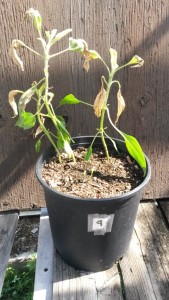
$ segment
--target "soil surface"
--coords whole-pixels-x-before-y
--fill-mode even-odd
[[[130,191],[139,185],[143,179],[142,172],[135,162],[128,155],[120,156],[110,152],[110,159],[106,160],[104,153],[99,150],[95,150],[90,161],[84,161],[84,156],[86,152],[85,148],[80,147],[73,151],[77,162],[73,162],[66,154],[62,154],[63,163],[59,164],[57,157],[53,157],[50,161],[46,163],[43,169],[42,176],[49,186],[61,192],[83,198],[103,198],[120,195]]]
[[[11,253],[11,258],[13,258],[24,253],[33,253],[37,251],[38,238],[39,230],[39,217],[20,217],[18,221],[18,225],[16,231],[13,245]]]

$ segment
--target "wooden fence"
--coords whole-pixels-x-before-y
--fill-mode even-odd
[[[122,91],[127,104],[126,110],[119,122],[120,129],[137,137],[141,143],[145,152],[150,158],[152,166],[152,179],[143,197],[148,199],[165,198],[169,196],[169,89],[169,1],[154,0],[84,0],[47,1],[19,0],[11,1],[3,0],[0,3],[0,81],[1,85],[0,100],[0,209],[36,207],[44,205],[43,194],[34,175],[34,166],[37,157],[34,150],[34,140],[32,143],[32,132],[22,131],[14,126],[15,120],[11,118],[12,112],[8,104],[8,91],[14,89],[25,89],[35,80],[40,79],[43,71],[40,59],[36,59],[29,51],[23,51],[22,57],[25,63],[25,72],[20,71],[11,61],[8,54],[8,50],[12,39],[19,38],[29,45],[39,49],[39,44],[30,19],[24,13],[31,7],[38,9],[43,17],[45,29],[57,28],[59,31],[68,28],[73,28],[72,36],[76,38],[82,38],[87,41],[90,49],[96,49],[108,62],[110,46],[118,51],[118,59],[119,65],[129,60],[135,53],[145,59],[144,67],[136,69],[126,69],[119,73],[118,78],[122,85]],[[69,54],[53,60],[50,69],[50,85],[54,87],[58,100],[67,93],[72,92],[81,99],[87,99],[93,102],[100,88],[100,76],[104,70],[98,61],[92,62],[90,72],[86,75],[82,69],[82,62],[79,56]],[[60,112],[68,117],[68,125],[72,135],[86,135],[93,134],[98,124],[92,110],[85,107],[77,106],[70,109],[65,109]],[[60,49],[68,44],[66,39],[60,45]]]

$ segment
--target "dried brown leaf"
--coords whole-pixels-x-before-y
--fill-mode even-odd
[[[18,113],[17,105],[15,101],[15,96],[19,93],[21,92],[17,90],[13,90],[11,91],[10,91],[8,95],[8,99],[9,103],[12,108],[14,113],[14,117],[15,117],[19,114]]]
[[[99,58],[100,58],[100,55],[94,50],[88,50],[87,47],[84,51],[83,56],[85,60],[83,65],[83,69],[88,72],[90,67],[89,61],[90,62],[92,60]]]
[[[121,93],[121,89],[119,88],[117,95],[118,104],[117,115],[115,123],[116,125],[118,121],[120,116],[124,110],[126,105],[125,104],[124,98],[123,97]]]
[[[9,54],[12,59],[14,63],[14,64],[18,65],[21,69],[23,72],[24,70],[24,68],[23,63],[19,56],[18,57],[17,50],[15,50],[21,46],[23,46],[23,43],[21,41],[17,40],[13,40],[9,50]]]
[[[101,88],[101,89],[97,96],[96,97],[95,102],[94,100],[94,105],[93,105],[95,113],[96,116],[99,117],[101,116],[101,112],[105,102],[106,98],[106,91],[103,86],[103,84]]]

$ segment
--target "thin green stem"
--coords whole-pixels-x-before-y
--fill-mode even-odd
[[[49,59],[50,58],[52,58],[64,53],[70,50],[71,49],[67,48],[63,50],[54,54],[50,55]]]
[[[41,57],[42,58],[44,57],[39,53],[25,44],[22,42],[22,46],[23,46],[28,49],[28,50]]]
[[[107,108],[107,102],[108,100],[111,87],[114,73],[112,72],[110,73],[109,71],[109,79],[107,83],[106,92],[106,98],[103,109],[102,109],[101,113],[100,126],[99,130],[101,135],[101,138],[105,152],[107,159],[109,159],[109,154],[107,145],[105,141],[104,132],[104,126],[105,112]]]
[[[110,115],[108,107],[107,110],[106,108],[108,118],[110,123],[115,130],[125,139],[125,138],[122,132],[116,127],[112,121]]]
[[[110,70],[106,63],[102,58],[101,55],[99,58],[102,62],[106,68],[108,72],[109,74],[110,72]]]

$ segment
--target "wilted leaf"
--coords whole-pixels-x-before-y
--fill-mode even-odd
[[[20,67],[23,72],[24,70],[24,68],[23,63],[19,56],[18,57],[17,50],[15,49],[20,48],[18,47],[25,45],[19,40],[13,40],[9,50],[9,55],[12,59],[13,63]]]
[[[117,59],[117,51],[114,49],[110,48],[111,63],[111,69],[114,70],[118,68]]]
[[[41,31],[42,21],[41,15],[40,15],[39,11],[32,8],[30,8],[26,13],[30,15],[33,19],[34,24],[35,28],[39,31]]]
[[[103,84],[99,93],[96,97],[95,102],[94,100],[94,105],[93,105],[95,113],[96,116],[99,117],[101,116],[101,112],[105,102],[106,98],[106,91],[103,86]]]
[[[69,39],[69,50],[72,51],[77,52],[81,52],[81,53],[83,52],[86,47],[87,49],[87,43],[82,39],[73,39],[71,36]]]
[[[39,125],[37,129],[36,130],[34,137],[36,138],[37,136],[38,135],[43,131],[40,125]],[[45,118],[43,117],[41,117],[41,121],[44,125]]]
[[[48,103],[52,103],[51,102],[54,96],[54,93],[50,92],[48,92],[48,98],[49,96],[48,101]]]
[[[39,84],[34,84],[32,87],[23,93],[18,102],[18,106],[19,114],[21,114],[21,112],[25,110],[26,106],[30,101],[32,96],[33,96],[37,89],[37,85]]]
[[[115,123],[116,125],[118,121],[120,116],[124,110],[125,108],[125,102],[123,97],[121,93],[121,89],[119,88],[117,95],[118,104],[117,115]]]
[[[18,93],[22,93],[21,91],[17,90],[13,90],[9,92],[8,98],[9,104],[10,104],[12,108],[14,113],[14,117],[16,117],[18,114],[17,104],[16,104],[14,96],[15,97]]]
[[[59,105],[72,104],[79,104],[81,101],[76,98],[73,94],[69,94],[67,95],[62,99],[60,100]]]
[[[92,153],[92,147],[90,146],[87,150],[87,151],[84,158],[85,161],[89,161],[91,157]]]
[[[95,50],[91,50],[85,49],[84,52],[83,56],[85,60],[83,65],[83,69],[87,71],[88,73],[90,66],[89,62],[92,60],[100,58],[100,56]]]
[[[140,57],[136,55],[135,55],[128,64],[129,66],[130,64],[132,68],[135,67],[139,67],[143,66],[144,62],[144,60]]]
[[[122,134],[125,140],[126,147],[129,153],[136,161],[142,169],[145,177],[146,171],[146,167],[147,169],[145,156],[139,143],[136,138],[127,134],[122,132]]]
[[[26,129],[30,129],[30,128],[34,127],[34,126],[36,122],[36,118],[32,113],[23,111],[20,116],[16,123],[16,127],[17,126],[26,130]]]
[[[35,144],[35,150],[38,154],[39,153],[41,146],[41,139],[38,139]]]

